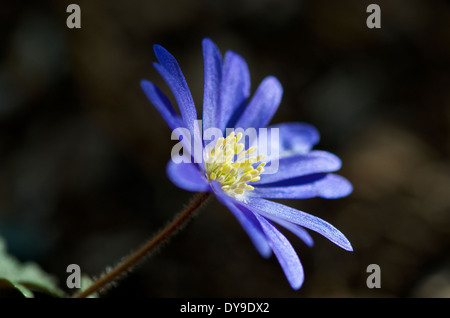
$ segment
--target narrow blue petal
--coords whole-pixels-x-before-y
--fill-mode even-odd
[[[281,157],[286,157],[295,154],[305,154],[311,150],[320,140],[320,135],[317,129],[313,126],[309,124],[300,122],[288,122],[274,125],[268,126],[268,131],[267,142],[271,142],[271,133],[274,129],[278,129],[278,134],[279,138],[278,143],[275,142],[271,144],[271,147],[279,147],[274,151]],[[270,158],[269,154],[266,155]],[[269,149],[268,147],[263,149]]]
[[[333,174],[314,174],[312,175],[304,176],[274,183],[270,183],[259,186],[255,183],[255,194],[256,194],[264,198],[283,199],[304,199],[316,197],[320,197],[328,199],[335,199],[347,196],[352,192],[353,188],[351,183],[346,179],[341,176]]]
[[[171,159],[166,166],[166,171],[169,178],[175,185],[183,189],[188,191],[199,192],[207,192],[211,190],[208,182],[195,163],[188,163],[184,162],[178,163],[174,163]]]
[[[220,91],[220,111],[218,127],[216,127],[223,131],[228,127],[232,128],[237,118],[242,112],[247,102],[247,100],[250,94],[250,76],[248,67],[246,61],[239,55],[231,51],[226,51],[223,69],[223,76]]]
[[[272,216],[301,226],[315,231],[324,236],[337,245],[346,250],[351,251],[353,250],[351,245],[347,238],[342,233],[329,223],[319,218],[309,214],[289,207],[285,205],[259,198],[249,197],[247,203],[249,207],[253,212],[258,213],[269,218]]]
[[[277,223],[290,231],[303,241],[307,246],[312,247],[314,243],[313,239],[309,233],[303,228],[302,227],[279,218],[272,216],[267,215],[266,217],[271,220]]]
[[[271,250],[270,246],[258,220],[256,218],[255,214],[245,207],[236,203],[234,200],[224,193],[218,185],[214,182],[212,186],[219,201],[227,207],[233,214],[239,222],[246,232],[257,250],[263,258],[268,258],[271,254]]]
[[[262,127],[266,127],[275,113],[281,101],[283,89],[278,80],[274,76],[269,76],[262,81],[255,93],[235,125],[236,128],[244,128],[242,129],[253,128],[258,129]]]
[[[313,146],[317,144],[320,138],[319,133],[315,127],[309,124],[300,122],[289,122],[268,126],[266,130],[257,130],[257,138],[254,138],[253,142],[248,142],[248,148],[254,146],[258,146],[258,154],[264,155],[264,161],[268,162],[274,159],[276,160],[282,158],[301,154],[305,154],[312,150]]]
[[[181,115],[187,127],[191,132],[194,137],[194,127],[196,124],[197,114],[194,102],[184,76],[175,58],[165,49],[159,45],[154,45],[154,52],[160,64],[155,63],[153,64],[156,69],[164,79],[173,93],[179,107]]]
[[[220,52],[215,44],[209,39],[205,38],[202,43],[203,48],[204,70],[204,85],[203,108],[203,129],[205,130],[211,127],[218,128],[218,119],[220,112],[220,87],[222,79],[222,60]]]
[[[299,154],[281,158],[278,161],[278,170],[276,173],[268,174],[262,174],[261,179],[258,183],[258,185],[276,182],[283,180],[299,177],[311,174],[320,173],[332,172],[340,169],[342,164],[340,159],[335,155],[325,151],[314,150],[306,154]]]
[[[313,238],[311,236],[305,229],[295,224],[284,221],[278,221],[279,224],[284,227],[290,231],[303,241],[307,246],[312,247],[314,244]]]
[[[262,228],[268,239],[269,243],[281,266],[292,288],[296,290],[300,288],[304,280],[304,271],[299,259],[294,249],[285,236],[278,231],[272,224],[263,217],[255,214],[260,223]]]
[[[160,91],[158,87],[153,84],[153,83],[146,80],[141,80],[141,86],[143,90],[147,97],[158,111],[171,129],[173,130],[180,127],[184,127],[184,123],[175,110],[171,104],[168,98]]]

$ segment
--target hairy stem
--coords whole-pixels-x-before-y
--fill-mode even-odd
[[[119,278],[125,273],[129,271],[137,265],[141,261],[163,243],[173,235],[187,223],[198,209],[205,203],[210,196],[210,193],[206,192],[199,194],[187,207],[186,209],[176,216],[174,220],[156,235],[124,261],[95,281],[93,283],[90,287],[74,295],[72,298],[84,298],[98,291]]]

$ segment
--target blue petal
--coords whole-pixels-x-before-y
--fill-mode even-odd
[[[154,52],[160,64],[155,63],[153,64],[156,69],[164,79],[173,93],[179,107],[181,115],[187,127],[191,132],[193,137],[195,131],[194,126],[196,125],[197,115],[194,102],[184,76],[176,60],[168,51],[159,45],[154,45]]]
[[[303,283],[304,279],[304,275],[303,268],[297,255],[295,251],[292,246],[283,234],[282,234],[269,222],[263,217],[255,214],[260,223],[262,228],[268,239],[269,243],[281,266],[290,284],[293,289],[299,289]]]
[[[309,233],[303,228],[295,224],[291,223],[279,218],[277,218],[273,216],[267,216],[267,218],[282,226],[290,231],[303,241],[307,246],[312,247],[314,243],[313,239]]]
[[[141,86],[148,99],[152,102],[155,108],[156,108],[172,130],[180,127],[184,127],[184,123],[175,110],[166,96],[160,91],[158,87],[153,84],[153,83],[146,80],[141,80]]]
[[[215,182],[213,182],[212,186],[219,201],[226,206],[233,214],[247,233],[255,247],[258,251],[264,258],[268,258],[271,254],[271,249],[264,233],[259,222],[256,218],[255,214],[245,207],[236,203],[234,199],[231,198],[222,191],[219,185]]]
[[[284,227],[290,231],[303,241],[307,246],[312,247],[314,244],[313,238],[311,236],[305,229],[295,224],[283,221],[278,221],[279,224]]]
[[[258,146],[258,154],[264,155],[264,161],[268,162],[273,159],[281,158],[299,154],[306,154],[318,143],[320,136],[316,128],[310,124],[298,122],[289,122],[268,126],[266,131],[259,130],[257,131],[258,137],[253,140],[253,143],[247,142],[247,148],[254,146]]]
[[[284,157],[296,154],[305,154],[311,150],[320,140],[320,135],[317,129],[310,124],[298,122],[289,122],[268,126],[268,136],[267,140],[270,141],[270,132],[274,129],[278,129],[279,139],[279,143],[271,147],[278,146],[278,152],[280,157]]]
[[[258,213],[269,218],[272,216],[301,226],[315,231],[324,236],[337,245],[346,250],[351,251],[353,250],[349,241],[340,231],[327,222],[319,218],[309,214],[278,203],[259,198],[249,197],[247,203],[249,207],[253,212]]]
[[[231,51],[226,51],[223,69],[223,77],[220,89],[220,112],[218,126],[216,127],[223,131],[228,127],[232,128],[237,119],[241,114],[245,106],[250,93],[250,76],[247,64],[241,56]]]
[[[306,154],[299,154],[281,158],[278,161],[278,170],[276,173],[268,174],[262,174],[261,179],[258,183],[258,185],[276,182],[283,180],[299,177],[311,174],[319,173],[332,172],[340,169],[342,164],[340,159],[335,155],[325,151],[314,150]],[[273,159],[269,166],[271,167],[274,163]]]
[[[204,70],[204,85],[203,108],[203,129],[205,130],[211,127],[218,127],[218,118],[220,111],[220,87],[222,79],[222,60],[220,52],[215,44],[210,39],[206,38],[202,41],[203,48]]]
[[[166,171],[169,178],[175,185],[183,189],[188,191],[199,192],[206,192],[211,190],[209,184],[204,176],[200,171],[198,166],[194,163],[187,163],[183,162],[179,163],[174,163],[171,159],[166,166]]]
[[[234,127],[243,129],[252,128],[258,129],[262,127],[266,127],[272,118],[278,108],[279,104],[280,104],[283,90],[281,85],[275,77],[270,76],[265,78],[259,86],[251,100],[236,123]]]
[[[351,183],[346,179],[338,175],[332,174],[315,174],[311,175],[295,178],[274,183],[264,184],[260,186],[255,183],[255,194],[256,194],[264,198],[283,199],[303,199],[316,197],[320,197],[328,199],[335,199],[347,196],[352,192],[353,188]]]

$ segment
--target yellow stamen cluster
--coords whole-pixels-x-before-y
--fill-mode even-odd
[[[208,148],[206,156],[206,173],[209,180],[215,180],[221,184],[222,189],[230,195],[237,198],[242,197],[247,190],[252,190],[255,188],[247,183],[260,181],[260,175],[264,170],[265,162],[260,162],[263,158],[263,155],[254,155],[257,151],[257,147],[252,147],[244,152],[244,144],[239,142],[242,137],[242,133],[236,134],[233,132],[225,138],[220,137],[214,147]],[[260,161],[257,167],[252,166]]]

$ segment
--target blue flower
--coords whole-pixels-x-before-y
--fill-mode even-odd
[[[201,192],[212,192],[234,215],[248,234],[255,247],[263,257],[267,258],[274,252],[292,288],[299,289],[304,282],[304,272],[298,256],[292,246],[276,225],[281,226],[292,232],[309,246],[314,243],[306,228],[318,232],[345,250],[352,251],[351,244],[342,233],[326,221],[309,214],[267,199],[341,198],[352,193],[352,184],[341,176],[331,173],[340,169],[342,163],[338,157],[326,151],[311,150],[319,140],[319,133],[312,125],[298,122],[285,123],[268,126],[281,101],[282,87],[278,80],[271,76],[265,78],[250,99],[250,76],[246,62],[242,57],[231,51],[226,52],[223,60],[218,48],[209,38],[202,41],[204,64],[204,87],[202,129],[198,124],[198,117],[193,99],[183,74],[175,58],[158,44],[153,47],[158,62],[153,65],[171,89],[179,109],[178,115],[168,98],[151,82],[143,80],[141,85],[145,93],[173,131],[182,128],[190,134],[191,139],[183,137],[181,141],[188,150],[191,159],[176,164],[172,159],[167,166],[167,175],[175,185],[188,191]],[[271,151],[259,154],[255,141],[242,140],[243,134],[234,132],[251,128],[258,130],[265,127],[278,133],[278,138],[269,142]],[[202,135],[210,128],[217,128],[225,136],[209,141],[202,141]],[[198,159],[190,147],[192,141],[196,145],[200,144],[202,160]],[[269,174],[263,171],[276,162],[277,172]],[[227,135],[230,128],[235,129]],[[276,159],[271,153],[277,153]]]

